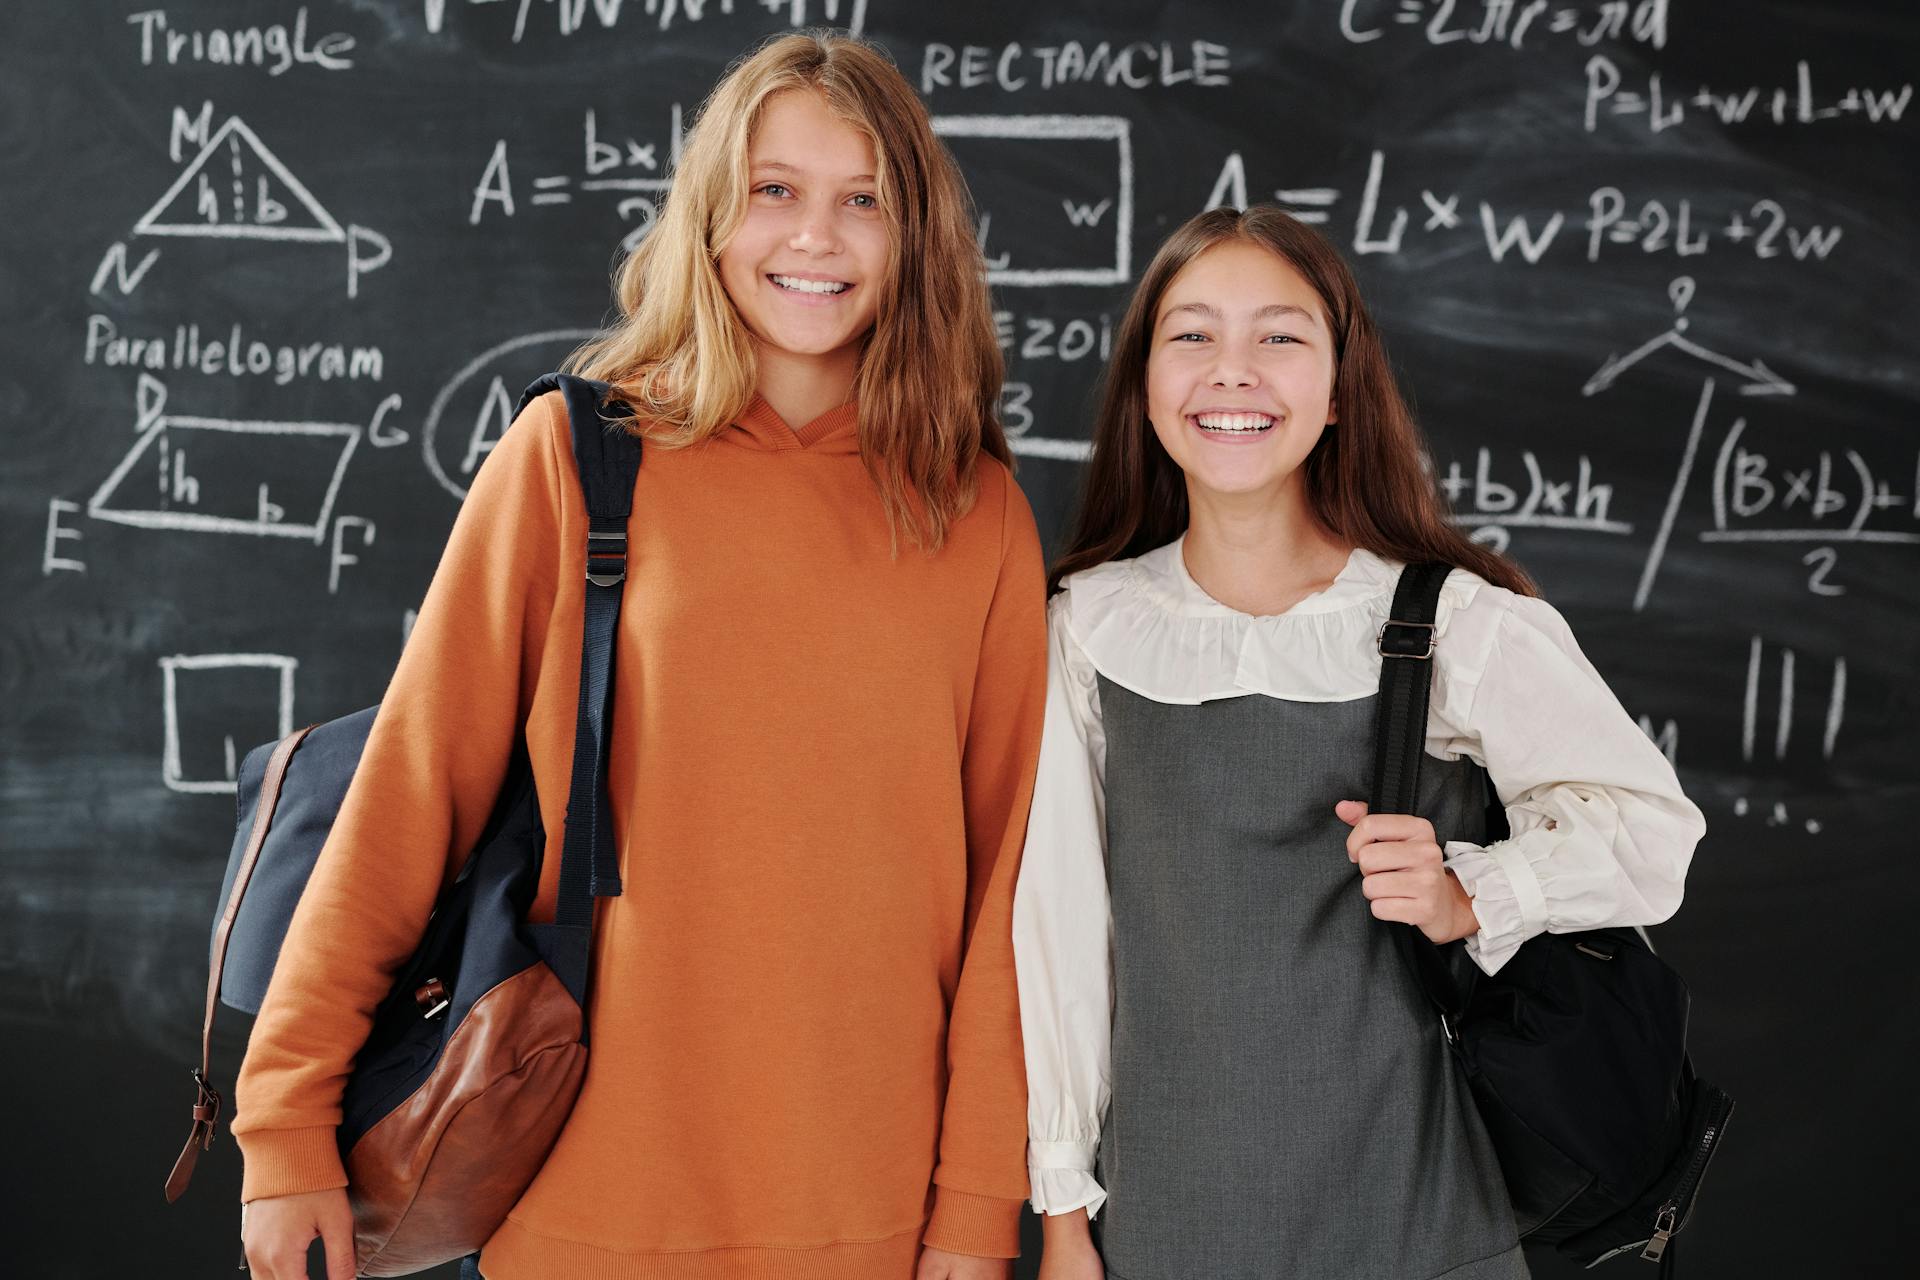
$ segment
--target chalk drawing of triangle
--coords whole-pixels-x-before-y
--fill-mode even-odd
[[[237,115],[227,121],[134,227],[134,235],[259,239],[316,242],[344,242],[346,236],[340,225]]]

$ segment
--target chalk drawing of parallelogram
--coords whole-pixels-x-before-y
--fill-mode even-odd
[[[87,511],[92,518],[136,527],[306,539],[318,544],[324,540],[340,486],[363,431],[359,424],[297,421],[250,421],[158,414],[139,433],[133,446],[89,500]]]
[[[299,662],[291,656],[258,653],[182,655],[162,657],[164,733],[162,780],[170,790],[189,793],[235,793],[240,746],[286,737],[292,730],[294,680]],[[260,709],[269,698],[273,707],[271,727]]]
[[[1015,287],[1121,284],[1131,279],[1130,256],[1134,193],[1131,121],[1119,116],[1034,115],[1008,116],[934,116],[933,131],[947,141],[960,162],[982,214],[981,239],[989,261],[988,283]],[[999,199],[1008,218],[1018,216],[1019,242],[1004,252],[992,231],[993,207]]]
[[[136,235],[236,238],[333,243],[345,242],[345,230],[240,117],[230,117],[133,228]]]

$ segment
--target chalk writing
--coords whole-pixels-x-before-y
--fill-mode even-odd
[[[96,312],[88,316],[82,348],[83,364],[107,367],[130,367],[153,372],[194,372],[209,376],[266,379],[281,387],[306,378],[316,382],[382,380],[386,356],[379,346],[317,341],[297,344],[271,342],[252,337],[238,320],[222,329],[193,322],[175,324],[170,332],[127,334],[111,317]]]
[[[1809,125],[1825,121],[1846,120],[1874,125],[1899,123],[1914,96],[1911,82],[1892,88],[1851,86],[1832,99],[1817,93],[1811,64],[1806,60],[1797,61],[1793,87],[1751,85],[1734,91],[1701,84],[1690,91],[1675,92],[1665,88],[1659,71],[1648,75],[1646,92],[1621,89],[1625,79],[1617,64],[1603,55],[1596,55],[1587,62],[1583,125],[1589,133],[1597,130],[1603,118],[1642,117],[1650,133],[1658,134],[1694,119],[1724,127],[1770,120],[1774,125]]]
[[[1057,45],[1027,47],[1015,42],[996,47],[929,42],[922,55],[919,83],[921,93],[931,98],[940,89],[992,87],[1008,94],[1030,89],[1044,91],[1070,85],[1096,84],[1111,89],[1169,88],[1187,84],[1211,89],[1231,85],[1231,49],[1226,46],[1198,39],[1187,42],[1116,42],[1102,40],[1090,45],[1072,39]]]
[[[553,14],[556,35],[567,38],[587,30],[590,16],[596,23],[594,30],[605,31],[619,26],[623,17],[638,12],[665,33],[678,23],[698,23],[710,16],[733,17],[737,9],[746,13],[765,12],[793,27],[844,25],[856,35],[864,30],[869,0],[821,0],[811,4],[804,0],[536,0],[541,7]],[[467,7],[499,5],[513,10],[512,42],[519,44],[526,38],[535,0],[463,0]],[[424,23],[430,35],[444,31],[449,0],[424,0]]]
[[[308,65],[324,71],[349,71],[354,64],[348,56],[357,44],[353,36],[339,31],[321,36],[310,45],[307,37],[308,11],[305,5],[298,7],[292,28],[279,24],[231,29],[173,28],[164,9],[147,10],[129,15],[125,21],[138,29],[140,60],[143,66],[190,64],[264,68],[269,76],[280,76],[297,65]]]
[[[1605,41],[1628,41],[1658,49],[1666,46],[1669,0],[1610,0],[1586,6],[1537,0],[1479,0],[1478,4],[1449,0],[1342,0],[1339,16],[1340,35],[1351,44],[1369,44],[1389,35],[1393,26],[1413,30],[1432,47],[1502,46],[1517,51],[1527,49],[1531,38],[1539,48],[1561,38],[1589,47]]]

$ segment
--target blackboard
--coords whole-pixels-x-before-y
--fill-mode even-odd
[[[1710,818],[1682,909],[1654,938],[1695,987],[1694,1055],[1742,1104],[1686,1245],[1698,1276],[1888,1274],[1912,1217],[1894,1169],[1920,1136],[1906,1074],[1920,1050],[1907,924],[1914,898],[1920,537],[1913,71],[1920,13],[1902,0],[1322,0],[1312,3],[806,0],[25,1],[0,16],[4,583],[0,647],[0,1004],[15,1155],[6,1165],[11,1273],[208,1275],[233,1265],[237,1162],[224,1139],[187,1203],[165,1210],[159,1183],[185,1129],[210,913],[229,837],[234,759],[254,743],[377,700],[470,476],[520,389],[609,316],[608,272],[660,207],[682,130],[725,64],[762,37],[801,24],[852,26],[884,44],[922,93],[975,191],[1009,369],[1002,411],[1050,546],[1074,503],[1093,384],[1130,285],[1165,230],[1210,204],[1272,199],[1319,224],[1354,260],[1462,521],[1531,569]]]

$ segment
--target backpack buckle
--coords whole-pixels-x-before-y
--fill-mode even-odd
[[[222,1103],[221,1095],[213,1089],[204,1073],[198,1068],[193,1068],[190,1073],[196,1086],[196,1099],[192,1110],[193,1122],[193,1140],[197,1141],[203,1150],[210,1149],[217,1130],[217,1123]]]
[[[588,531],[588,539],[586,580],[594,585],[602,587],[614,587],[625,579],[626,537],[625,531]]]
[[[1435,624],[1430,622],[1413,622],[1390,619],[1381,626],[1376,638],[1378,650],[1383,657],[1404,658],[1423,661],[1430,660],[1435,648]],[[1403,630],[1390,638],[1389,632],[1397,628]]]
[[[450,1006],[450,996],[443,982],[437,978],[430,978],[412,993],[424,1019],[431,1020],[447,1010]]]

